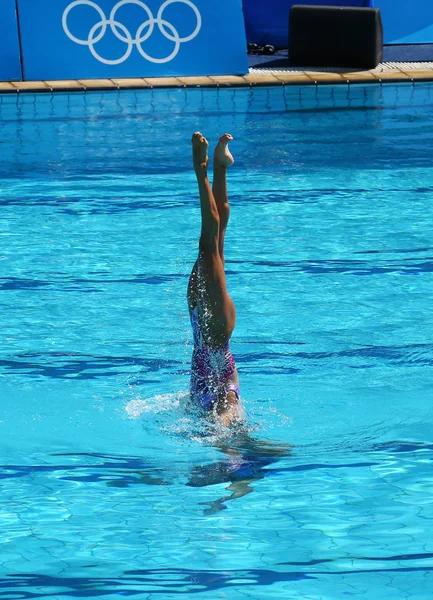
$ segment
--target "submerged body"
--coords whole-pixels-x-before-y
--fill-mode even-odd
[[[198,310],[196,306],[190,314],[194,340],[194,348],[192,358],[190,391],[192,399],[206,410],[210,410],[220,397],[224,397],[231,392],[235,394],[237,400],[240,400],[239,380],[234,358],[230,350],[228,341],[223,347],[213,348],[206,346],[200,328],[198,317]]]
[[[188,286],[188,304],[194,339],[194,346],[191,370],[191,400],[207,411],[223,425],[229,425],[242,419],[238,375],[234,359],[229,348],[229,341],[235,325],[236,313],[233,301],[227,291],[224,263],[224,239],[230,211],[228,200],[226,177],[226,169],[233,164],[234,160],[228,149],[228,144],[233,138],[228,133],[222,136],[215,150],[213,169],[214,175],[212,188],[207,177],[208,154],[208,142],[198,131],[192,137],[193,155],[193,164],[197,179],[200,198],[201,216],[201,232],[198,257],[192,270]]]

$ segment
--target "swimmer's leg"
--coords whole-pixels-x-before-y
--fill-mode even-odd
[[[227,508],[225,504],[227,501],[237,499],[249,494],[253,492],[254,488],[249,485],[251,483],[255,481],[255,479],[249,479],[234,482],[229,485],[226,489],[233,493],[229,496],[225,496],[211,502],[202,502],[199,504],[208,504],[209,508],[204,510],[203,513],[205,515],[212,515],[217,513]]]
[[[194,308],[198,303],[198,258],[195,262],[189,278],[187,292],[187,300],[190,314]]]
[[[225,233],[229,218],[230,210],[228,199],[226,176],[226,169],[233,164],[234,160],[228,149],[228,142],[234,138],[229,134],[224,134],[220,139],[214,154],[213,168],[214,176],[212,190],[217,207],[218,214],[220,221],[218,249],[224,267],[224,243]],[[190,313],[198,302],[198,259],[194,265],[189,279],[187,296]]]
[[[201,230],[197,276],[199,283],[197,287],[198,301],[198,315],[200,327],[206,344],[212,347],[222,346],[229,340],[235,324],[236,314],[233,302],[227,291],[224,267],[219,251],[220,219],[216,202],[210,184],[207,173],[208,156],[207,158],[208,141],[199,133],[195,133],[192,138],[193,154],[193,163],[199,189],[202,225]]]
[[[212,190],[216,203],[220,221],[219,240],[219,253],[224,266],[224,241],[226,229],[228,223],[230,212],[227,189],[226,172],[227,168],[231,166],[234,161],[233,157],[228,149],[228,143],[234,138],[229,134],[224,134],[220,139],[214,153],[213,170],[214,176]]]

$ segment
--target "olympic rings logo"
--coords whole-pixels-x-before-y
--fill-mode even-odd
[[[135,45],[142,56],[151,63],[166,63],[174,59],[180,48],[180,44],[193,40],[199,33],[202,23],[201,15],[194,3],[190,0],[167,0],[161,5],[155,18],[147,5],[140,0],[120,0],[113,8],[108,19],[99,5],[90,0],[75,0],[65,8],[62,18],[62,25],[67,36],[74,42],[80,45],[88,46],[92,55],[99,61],[105,64],[114,65],[122,63],[128,59]],[[190,7],[194,12],[197,22],[195,29],[191,34],[185,37],[180,37],[178,32],[174,26],[163,18],[164,10],[173,3],[183,3]],[[79,39],[70,32],[67,22],[70,11],[79,5],[86,5],[95,9],[101,19],[90,29],[87,39]],[[93,47],[103,38],[107,30],[108,25],[116,38],[127,44],[127,48],[124,54],[119,59],[111,60],[101,57]],[[154,31],[156,25],[163,36],[175,44],[173,52],[165,58],[153,58],[143,50],[142,43],[148,40]],[[134,37],[122,23],[116,20],[116,13],[123,6],[129,4],[135,4],[139,6],[145,11],[147,18],[137,29]]]

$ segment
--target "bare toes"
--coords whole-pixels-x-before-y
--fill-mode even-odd
[[[206,139],[200,132],[195,132],[192,136],[192,141],[193,159],[194,165],[202,167],[207,167],[208,158],[207,154],[208,150],[208,143]]]

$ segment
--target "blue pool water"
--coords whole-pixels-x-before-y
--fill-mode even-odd
[[[433,86],[395,86],[150,91],[53,95],[0,96],[0,303],[1,325],[0,368],[0,597],[7,600],[81,598],[191,599],[420,600],[431,599],[433,562],[432,301]],[[199,128],[214,143],[220,133],[231,131],[236,161],[229,178],[232,213],[226,245],[228,284],[239,315],[232,342],[249,422],[248,433],[229,435],[185,410],[192,342],[185,302],[186,281],[196,253],[200,211],[190,161],[190,134]]]

